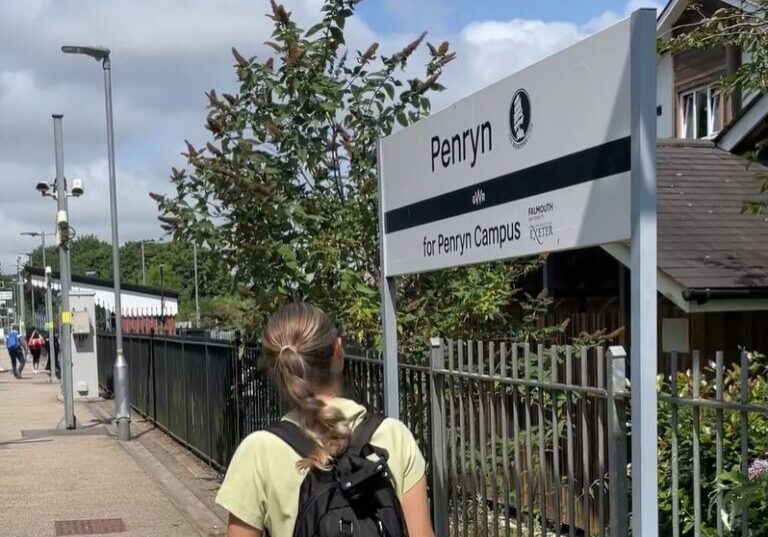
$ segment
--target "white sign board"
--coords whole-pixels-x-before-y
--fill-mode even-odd
[[[630,238],[631,82],[630,47],[630,19],[626,20],[511,76],[381,141],[380,173],[384,234],[384,272],[387,277],[625,240]]]
[[[0,291],[0,300],[12,300],[12,295],[13,297],[12,291]]]

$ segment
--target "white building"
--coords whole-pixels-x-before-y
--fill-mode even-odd
[[[126,283],[121,284],[121,310],[124,315],[149,315],[175,317],[178,313],[178,292],[170,290]],[[115,308],[113,281],[93,277],[72,275],[71,291],[90,291],[94,293],[96,305],[113,312]],[[44,272],[41,268],[29,267],[25,270],[30,276],[32,284],[37,287],[44,288],[45,284]],[[54,272],[52,287],[57,293],[60,289],[59,273]]]

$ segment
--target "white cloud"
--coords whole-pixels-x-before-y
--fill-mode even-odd
[[[169,167],[184,164],[180,155],[185,137],[198,142],[204,140],[205,92],[214,86],[219,92],[235,90],[230,47],[235,46],[248,55],[268,53],[263,41],[270,39],[271,21],[263,15],[268,8],[267,0],[115,0],[107,3],[88,0],[0,0],[0,229],[0,263],[6,272],[19,252],[29,251],[36,245],[31,239],[18,236],[20,231],[52,226],[54,204],[40,198],[33,189],[36,181],[53,178],[52,112],[64,113],[65,170],[69,179],[79,175],[85,181],[87,194],[71,203],[72,221],[79,234],[95,233],[106,240],[110,238],[103,95],[101,68],[90,59],[62,55],[62,44],[102,44],[112,48],[120,227],[121,241],[157,236],[161,233],[148,191],[170,191]],[[575,42],[642,5],[659,4],[652,1],[630,0],[622,14],[604,13],[583,25],[522,19],[474,21],[452,36],[441,31],[441,23],[423,20],[433,42],[449,40],[459,59],[447,69],[444,83],[450,88],[434,100],[436,110]],[[378,35],[359,17],[347,27],[348,42],[361,47],[378,40],[385,54],[401,47],[415,36],[408,32]],[[304,26],[316,17],[322,0],[283,0]],[[390,0],[392,10],[415,5],[411,2]],[[423,50],[411,63],[413,72],[425,58]]]
[[[594,33],[603,29],[617,22],[623,18],[628,16],[633,12],[642,8],[655,8],[659,14],[665,5],[660,2],[655,0],[629,0],[622,13],[617,13],[613,11],[607,11],[591,19],[583,28],[590,33]]]
[[[546,22],[535,20],[514,19],[509,21],[494,21],[474,22],[466,26],[460,34],[461,57],[466,69],[457,69],[465,77],[469,78],[477,90],[574,43],[587,35],[574,24],[562,22]]]

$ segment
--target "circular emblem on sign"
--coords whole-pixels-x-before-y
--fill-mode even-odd
[[[520,89],[513,94],[510,106],[509,115],[510,138],[514,147],[519,148],[523,147],[527,143],[532,127],[531,100],[526,90]]]

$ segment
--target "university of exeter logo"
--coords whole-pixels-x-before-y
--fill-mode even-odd
[[[533,126],[532,119],[531,101],[526,89],[519,89],[514,94],[511,101],[509,113],[510,140],[515,148],[519,149],[526,145]]]

